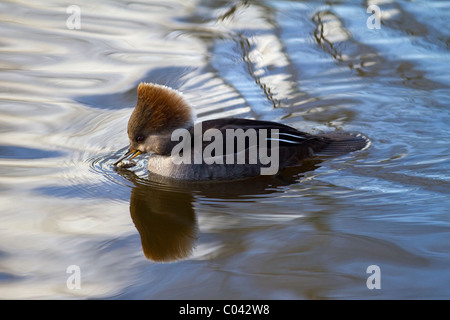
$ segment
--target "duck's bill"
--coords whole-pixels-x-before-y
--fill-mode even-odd
[[[138,150],[131,150],[129,149],[126,153],[115,162],[114,161],[113,166],[120,166],[122,162],[126,161],[130,161],[141,154],[142,152]]]

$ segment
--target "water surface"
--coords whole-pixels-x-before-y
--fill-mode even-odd
[[[94,1],[2,1],[0,8],[0,299],[94,298],[135,299],[450,299],[450,220],[449,212],[450,150],[449,79],[450,66],[448,20],[450,5],[444,1]],[[229,116],[278,121],[312,133],[339,131],[362,133],[372,140],[369,149],[286,172],[277,177],[260,177],[237,182],[216,184],[190,184],[169,182],[147,174],[143,156],[135,169],[115,171],[111,165],[127,146],[126,125],[136,101],[136,86],[142,81],[154,82],[178,88],[195,108],[199,120]],[[368,290],[366,269],[373,264],[380,267],[381,289]],[[382,14],[381,29],[368,29],[368,5],[379,5]],[[76,4],[81,10],[80,29],[68,29],[66,8]],[[81,270],[80,289],[70,287],[67,267],[75,265]]]

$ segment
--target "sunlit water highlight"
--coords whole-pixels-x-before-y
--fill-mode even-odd
[[[0,12],[0,299],[52,298],[199,299],[272,299],[449,298],[450,208],[449,188],[450,156],[449,75],[450,67],[448,23],[450,4],[440,1],[348,1],[340,3],[320,1],[76,1],[81,10],[81,30],[67,28],[69,1],[2,1]],[[339,130],[362,133],[370,138],[371,146],[366,150],[274,176],[220,184],[189,184],[166,181],[148,175],[144,156],[132,170],[116,170],[111,165],[127,147],[126,125],[136,100],[136,86],[142,81],[161,83],[179,89],[195,108],[200,120],[229,116],[279,121],[310,133]],[[367,29],[367,5],[378,4],[383,12],[381,29]],[[368,265],[379,265],[381,272],[381,290],[369,290],[366,285]],[[81,268],[81,289],[69,289],[67,268],[73,264]]]

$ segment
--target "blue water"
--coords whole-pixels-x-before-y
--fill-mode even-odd
[[[450,198],[449,193],[450,169],[450,66],[448,21],[450,3],[446,1],[342,1],[172,1],[78,1],[80,28],[71,29],[71,14],[65,11],[73,2],[34,1],[30,4],[5,1],[0,4],[0,252],[0,299],[363,299],[450,299]],[[136,87],[142,80],[176,87],[195,108],[199,120],[230,116],[278,121],[311,133],[343,131],[365,134],[372,142],[367,149],[279,175],[229,183],[198,185],[166,182],[146,173],[144,156],[132,170],[115,171],[111,165],[127,147],[126,125],[136,101]],[[378,5],[381,11],[380,29],[369,29],[367,22],[372,14],[366,12],[369,3]],[[368,289],[368,266],[378,265],[380,289]],[[80,288],[70,287],[70,267],[79,266]]]

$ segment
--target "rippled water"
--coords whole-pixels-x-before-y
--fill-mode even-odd
[[[2,1],[0,10],[0,299],[48,298],[199,299],[257,299],[450,298],[450,227],[449,208],[450,101],[449,2],[443,1],[131,1],[65,1]],[[127,145],[126,124],[136,101],[136,86],[142,81],[157,82],[177,88],[195,108],[200,120],[226,116],[232,116],[279,121],[311,133],[339,130],[363,133],[373,141],[369,149],[273,177],[261,177],[233,183],[207,184],[168,183],[147,174],[143,158],[134,169],[115,171],[111,165]],[[366,284],[370,264],[380,267],[381,289],[369,290]],[[368,5],[379,5],[382,18],[380,29],[368,29]],[[71,275],[69,266],[79,266],[81,288],[72,288]],[[80,29],[70,29],[76,21],[67,8],[74,4],[81,10]]]

